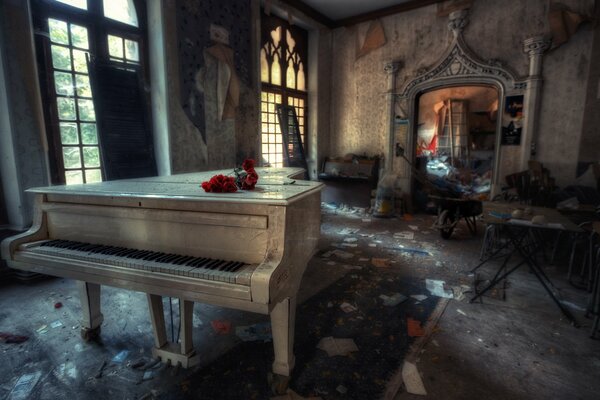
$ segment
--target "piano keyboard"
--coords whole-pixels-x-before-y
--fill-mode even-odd
[[[87,261],[135,269],[223,282],[250,285],[251,273],[257,266],[241,262],[220,260],[201,257],[188,256],[144,250],[113,246],[92,244],[65,240],[49,240],[47,241],[30,243],[21,247],[22,251],[64,258]]]

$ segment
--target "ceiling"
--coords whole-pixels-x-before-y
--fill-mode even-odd
[[[302,0],[302,2],[334,21],[336,21],[363,14],[373,11],[405,3],[414,2],[411,0]]]

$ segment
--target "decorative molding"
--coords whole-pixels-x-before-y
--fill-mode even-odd
[[[524,52],[528,53],[529,57],[533,57],[536,56],[541,55],[550,49],[552,43],[551,39],[544,35],[537,35],[526,39],[523,43],[524,48]]]
[[[467,26],[469,21],[468,16],[468,10],[464,9],[466,10],[461,10],[450,13],[449,18],[448,27],[452,32],[455,38],[461,35],[463,30]]]

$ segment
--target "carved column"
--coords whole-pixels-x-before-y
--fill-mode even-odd
[[[544,35],[539,35],[524,40],[524,50],[529,56],[529,75],[527,81],[527,88],[524,98],[524,111],[525,115],[521,141],[522,148],[521,157],[521,170],[527,169],[529,160],[534,158],[538,135],[538,123],[543,79],[542,74],[543,54],[550,48],[551,40]]]
[[[384,71],[388,77],[388,86],[387,90],[388,102],[388,108],[387,112],[388,118],[388,150],[386,155],[385,166],[386,171],[391,171],[393,166],[395,132],[395,123],[394,125],[395,116],[394,107],[395,101],[396,79],[397,73],[400,67],[400,62],[396,61],[393,61],[384,63]]]

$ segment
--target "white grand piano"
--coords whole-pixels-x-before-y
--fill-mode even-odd
[[[32,227],[24,233],[2,241],[2,256],[12,268],[75,279],[80,287],[82,310],[82,336],[87,339],[99,334],[103,316],[100,309],[100,287],[106,285],[147,293],[155,340],[154,355],[163,361],[189,367],[199,362],[192,343],[192,314],[194,301],[270,315],[275,356],[273,372],[279,376],[288,377],[294,365],[293,346],[296,297],[304,270],[316,247],[320,229],[320,183],[291,179],[302,170],[290,168],[258,168],[259,182],[254,191],[240,191],[236,193],[205,193],[198,185],[218,173],[229,174],[230,170],[106,182],[82,185],[56,186],[31,189],[35,196],[35,214]],[[180,343],[168,342],[161,296],[180,298],[181,332]]]

